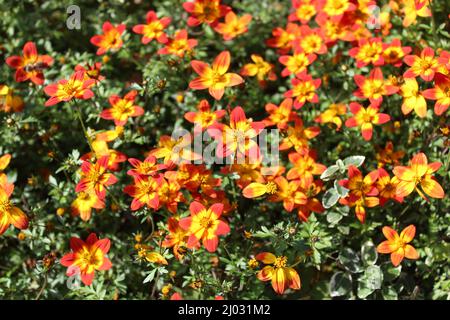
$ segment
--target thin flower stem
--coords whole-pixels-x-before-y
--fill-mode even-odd
[[[92,152],[95,158],[95,153],[93,148],[91,139],[88,133],[84,122],[82,116],[81,110],[79,106],[76,101],[75,99],[74,101],[75,107],[75,111],[77,116],[79,120],[85,137]]]

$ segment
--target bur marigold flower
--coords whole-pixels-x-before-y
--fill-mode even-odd
[[[238,85],[244,82],[241,76],[235,73],[227,73],[230,65],[230,53],[227,51],[223,51],[216,57],[211,66],[204,62],[196,60],[191,61],[191,65],[194,70],[199,76],[189,83],[189,88],[196,90],[208,89],[211,96],[213,96],[216,100],[220,100],[223,96],[225,87],[229,87]]]
[[[188,238],[187,231],[182,228],[179,224],[179,219],[173,217],[169,217],[168,222],[168,226],[169,234],[167,235],[161,245],[166,248],[173,248],[173,252],[176,258],[179,260],[183,257],[184,247],[186,247],[187,240]]]
[[[293,101],[291,98],[285,98],[278,107],[275,104],[269,103],[265,106],[265,110],[270,115],[262,121],[267,127],[275,125],[281,130],[288,128],[288,123],[297,119],[298,119],[298,115],[292,111]]]
[[[11,224],[15,227],[21,230],[28,228],[28,219],[24,212],[20,209],[12,204],[10,197],[14,189],[14,185],[7,182],[5,174],[3,179],[0,173],[0,235],[6,232]]]
[[[186,229],[189,236],[187,243],[188,248],[196,248],[201,241],[206,250],[210,252],[215,252],[218,246],[219,240],[218,236],[225,235],[230,232],[230,228],[227,223],[220,219],[222,214],[224,205],[221,203],[216,203],[207,209],[200,203],[195,201],[190,204],[190,216],[179,221],[179,224],[185,231]]]
[[[179,183],[174,179],[167,179],[167,180],[163,178],[160,186],[158,189],[158,197],[160,206],[165,206],[170,213],[175,214],[177,213],[178,203],[185,202],[185,199],[182,192],[180,191],[181,187]]]
[[[149,176],[142,176],[138,175],[133,177],[134,181],[133,184],[129,185],[124,188],[124,192],[133,198],[131,205],[131,210],[135,211],[141,208],[146,205],[154,210],[158,210],[160,205],[159,198],[159,189],[163,183],[163,179],[162,175],[156,175],[155,177]]]
[[[176,30],[174,37],[170,39],[165,43],[165,47],[158,50],[158,54],[170,54],[175,55],[181,58],[188,52],[191,52],[192,50],[199,42],[195,39],[189,39],[188,36],[187,30],[182,29],[177,31]]]
[[[412,55],[408,55],[404,58],[404,62],[410,67],[403,75],[404,78],[414,78],[420,76],[423,80],[428,81],[432,81],[439,66],[439,63],[432,48],[426,47],[421,52],[420,56]]]
[[[319,20],[321,15],[325,15],[329,17],[332,21],[340,21],[345,13],[348,11],[353,11],[356,9],[356,5],[351,2],[353,1],[347,0],[318,0],[319,10],[319,14],[317,18]]]
[[[417,17],[430,17],[432,14],[430,9],[428,5],[431,0],[404,0],[403,3],[402,13],[404,14],[403,22],[403,26],[406,27],[410,26],[412,24],[416,23]]]
[[[274,66],[266,61],[260,56],[255,54],[251,54],[251,59],[254,63],[249,63],[243,66],[240,72],[241,76],[249,76],[253,77],[256,76],[259,82],[263,84],[266,79],[273,81],[277,78],[275,73],[273,70]]]
[[[396,166],[393,170],[394,174],[400,181],[397,187],[397,195],[401,197],[405,197],[412,193],[415,189],[423,199],[427,199],[423,192],[432,198],[443,198],[445,195],[444,191],[441,186],[436,180],[433,175],[442,165],[440,162],[435,162],[428,164],[427,156],[423,153],[417,153],[412,159],[409,166]],[[419,184],[423,191],[422,192],[419,188]]]
[[[16,70],[15,77],[16,82],[23,82],[29,80],[35,84],[40,85],[44,84],[44,77],[43,70],[49,68],[53,63],[53,59],[48,55],[39,55],[37,51],[36,45],[32,42],[27,42],[23,48],[23,56],[11,56],[6,59],[6,64],[12,68]]]
[[[389,164],[390,165],[397,165],[399,164],[399,160],[404,157],[405,153],[405,152],[400,150],[395,152],[393,144],[391,141],[388,141],[385,146],[384,149],[378,148],[378,151],[376,155],[376,158],[378,162],[378,167],[382,167]]]
[[[306,179],[310,179],[314,175],[320,175],[326,170],[326,166],[322,164],[316,162],[316,154],[310,150],[308,154],[301,154],[294,152],[289,154],[289,161],[295,166],[289,170],[287,174],[287,179],[291,180],[303,178]]]
[[[378,168],[378,178],[376,183],[376,187],[379,192],[380,205],[383,206],[390,199],[396,200],[398,202],[403,202],[403,197],[397,195],[397,186],[399,182],[398,178],[394,176],[391,178],[387,172],[387,171],[382,168]]]
[[[389,44],[384,46],[382,55],[385,63],[394,65],[395,67],[399,67],[401,66],[403,62],[403,58],[411,52],[411,47],[402,47],[400,39],[396,39],[391,40],[393,41]]]
[[[302,50],[308,55],[314,53],[319,54],[323,54],[327,52],[327,47],[324,40],[323,33],[322,29],[318,28],[311,29],[308,25],[304,25],[299,28],[300,32],[300,36],[296,38],[293,42],[293,46],[296,51]]]
[[[323,112],[318,116],[315,118],[315,122],[323,124],[328,123],[334,123],[336,126],[336,130],[340,130],[340,129],[342,125],[342,120],[339,116],[346,114],[347,110],[347,108],[345,104],[340,103],[338,104],[331,104],[328,109]]]
[[[83,99],[83,100],[92,98],[94,94],[89,88],[96,84],[94,79],[85,80],[85,75],[83,71],[78,71],[73,74],[69,80],[63,79],[54,84],[49,85],[44,88],[44,92],[51,98],[46,101],[45,106],[51,106],[56,104],[60,102],[67,102],[73,99]]]
[[[401,263],[404,258],[415,260],[419,258],[419,255],[415,248],[409,244],[415,237],[416,229],[415,225],[410,225],[403,229],[400,235],[393,229],[387,226],[383,227],[382,231],[387,240],[380,243],[377,247],[377,252],[384,254],[390,254],[392,264],[396,267]]]
[[[70,277],[79,274],[81,277],[81,281],[86,285],[91,285],[95,275],[95,271],[104,271],[108,270],[112,267],[112,263],[106,256],[110,248],[110,240],[106,238],[104,239],[98,239],[95,233],[91,233],[85,241],[75,237],[70,238],[70,242],[71,252],[61,258],[60,262],[63,266],[68,267],[66,275]]]
[[[93,151],[83,155],[80,159],[84,161],[88,161],[94,158],[99,159],[103,157],[107,157],[107,170],[118,171],[120,163],[125,162],[127,158],[126,155],[118,151],[109,148],[107,142],[98,138],[97,135],[95,140],[91,142],[91,144]]]
[[[163,164],[158,164],[157,161],[156,157],[150,155],[143,161],[138,160],[140,159],[130,158],[129,157],[128,161],[134,168],[127,171],[127,174],[133,176],[153,176],[159,172],[160,171],[167,168],[167,166]]]
[[[371,105],[366,108],[363,107],[359,104],[354,102],[349,104],[350,110],[354,116],[348,119],[345,123],[346,127],[360,127],[363,138],[367,141],[371,140],[373,133],[373,124],[381,125],[390,121],[390,116],[383,113],[379,113],[379,108]]]
[[[372,105],[376,107],[380,105],[383,100],[383,96],[387,95],[391,95],[397,92],[399,88],[390,84],[384,80],[382,72],[380,68],[376,68],[371,70],[368,79],[361,75],[355,75],[354,80],[357,85],[360,88],[353,93],[357,97],[363,99],[369,99]]]
[[[313,79],[312,76],[305,73],[297,74],[297,77],[291,80],[293,88],[289,90],[285,93],[285,97],[294,99],[294,109],[300,109],[307,101],[313,103],[317,103],[319,100],[316,90],[320,87],[321,83],[321,79]]]
[[[190,15],[187,22],[189,27],[196,26],[201,24],[206,23],[212,26],[216,25],[218,19],[226,15],[231,9],[230,7],[221,4],[221,0],[194,0],[191,2],[187,2],[183,3],[183,7]]]
[[[184,116],[185,119],[190,122],[195,124],[194,131],[196,133],[200,132],[206,129],[212,125],[225,116],[226,112],[225,110],[220,110],[212,111],[209,103],[206,99],[202,99],[197,106],[198,112],[187,112]]]
[[[79,216],[83,221],[87,221],[91,218],[92,209],[101,209],[105,208],[105,203],[97,195],[94,191],[88,190],[87,192],[83,191],[78,194],[76,199],[72,202],[71,206],[72,216]]]
[[[295,10],[288,16],[288,21],[299,21],[303,24],[307,24],[317,13],[316,7],[314,2],[310,0],[292,0],[292,8]]]
[[[304,178],[300,180],[299,190],[305,194],[306,198],[306,203],[302,204],[297,207],[297,212],[298,218],[302,221],[307,222],[311,212],[320,213],[324,213],[325,209],[320,201],[315,197],[321,192],[323,185],[320,180],[313,180],[311,176],[310,178]]]
[[[11,158],[11,155],[9,154],[5,154],[0,157],[0,173],[5,170],[8,166],[10,162]]]
[[[345,198],[341,198],[339,201],[340,203],[351,207],[355,206],[355,211],[357,219],[362,223],[365,223],[366,214],[365,207],[376,207],[379,203],[379,198],[375,197],[379,194],[375,184],[379,176],[378,170],[374,170],[364,177],[361,172],[354,166],[349,166],[348,171],[348,179],[340,180],[338,184],[349,190],[349,195]]]
[[[13,89],[5,85],[0,85],[0,111],[3,111],[7,113],[12,112],[20,112],[24,109],[24,104],[23,99],[19,96],[15,95]]]
[[[282,71],[281,75],[284,77],[288,76],[292,74],[298,74],[307,71],[307,66],[311,64],[316,60],[317,56],[314,54],[306,54],[302,51],[294,53],[292,56],[284,55],[279,58],[279,62],[285,66],[285,67]]]
[[[236,15],[232,10],[226,14],[224,23],[218,23],[214,30],[223,36],[224,41],[230,40],[238,36],[247,32],[248,30],[248,26],[252,19],[252,16],[249,14],[245,14],[240,17],[236,16]]]
[[[158,19],[156,12],[151,10],[147,12],[146,17],[146,24],[140,24],[133,27],[132,31],[138,34],[142,34],[141,42],[144,44],[148,44],[150,42],[155,39],[160,43],[167,43],[168,39],[164,31],[171,22],[171,18],[165,17]]]
[[[300,119],[296,119],[294,127],[289,126],[287,129],[287,135],[281,142],[279,149],[281,151],[290,149],[290,148],[294,147],[295,151],[301,154],[307,154],[309,150],[309,141],[315,137],[320,133],[320,128],[315,126],[306,128],[303,125],[303,121]]]
[[[349,51],[349,55],[354,58],[357,62],[356,66],[359,68],[372,64],[375,66],[380,66],[385,63],[383,54],[384,48],[381,38],[376,38],[368,39],[364,38],[359,40],[358,47],[353,48]]]
[[[244,110],[239,105],[232,110],[230,117],[230,125],[218,124],[211,126],[208,130],[208,134],[212,137],[217,140],[216,155],[220,158],[224,158],[230,156],[234,158],[243,158],[244,156],[248,156],[252,157],[251,161],[259,158],[259,147],[255,139],[265,127],[264,122],[255,122],[251,119],[247,119]]]
[[[151,151],[149,155],[155,156],[157,159],[164,158],[164,163],[168,166],[174,163],[176,164],[180,164],[191,161],[196,161],[201,159],[201,155],[194,153],[191,149],[192,135],[188,133],[187,134],[175,140],[175,139],[169,136],[161,136],[158,144],[158,148]]]
[[[278,27],[273,29],[272,34],[273,38],[268,39],[266,43],[270,47],[278,49],[279,53],[283,54],[287,54],[293,45],[293,41],[300,35],[300,30],[298,25],[294,23],[288,23],[285,29]]]
[[[121,36],[124,32],[126,28],[126,24],[120,24],[116,26],[112,25],[109,21],[103,22],[102,30],[103,34],[99,35],[95,35],[89,40],[92,44],[98,47],[96,54],[101,55],[105,54],[108,50],[116,51],[122,47],[123,43]]]
[[[100,62],[97,62],[92,65],[88,64],[85,65],[87,66],[78,65],[74,68],[75,72],[79,71],[84,72],[84,79],[87,80],[91,79],[95,80],[96,84],[105,79],[105,77],[100,74],[100,72],[102,65]]]
[[[400,87],[400,94],[403,98],[403,103],[401,109],[403,114],[409,114],[413,109],[417,115],[422,118],[426,117],[427,111],[427,104],[424,96],[419,90],[419,86],[415,78],[406,78],[403,83]]]
[[[106,172],[108,164],[108,157],[104,156],[96,161],[94,164],[88,161],[84,161],[81,166],[81,179],[77,185],[75,190],[76,192],[87,191],[94,191],[100,199],[104,199],[106,195],[106,188],[109,186],[114,184],[118,181],[116,177],[111,173]]]
[[[140,116],[144,114],[144,108],[134,105],[134,101],[138,93],[136,90],[133,90],[128,93],[122,98],[117,95],[113,95],[109,97],[109,102],[112,108],[103,110],[100,115],[101,118],[108,120],[114,120],[115,126],[121,126],[125,125],[130,117],[136,117]]]
[[[297,272],[294,268],[287,266],[288,257],[282,256],[278,257],[271,253],[267,252],[263,252],[256,255],[255,259],[267,265],[263,269],[258,272],[257,278],[262,281],[271,281],[272,286],[274,290],[277,294],[283,294],[285,290],[289,288],[295,290],[300,290],[301,286],[300,278]]]
[[[450,77],[442,74],[441,73],[437,73],[434,78],[435,82],[435,87],[430,89],[424,90],[421,94],[427,99],[432,100],[436,100],[435,104],[434,109],[435,114],[439,116],[444,114],[447,110],[450,104]]]

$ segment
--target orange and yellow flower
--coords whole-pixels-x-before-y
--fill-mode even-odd
[[[414,78],[420,76],[423,80],[428,81],[432,81],[439,66],[439,63],[432,48],[426,47],[421,52],[420,56],[414,55],[408,55],[404,58],[404,62],[410,67],[403,75],[404,78]]]
[[[301,286],[301,281],[299,276],[297,272],[294,268],[287,266],[288,259],[284,256],[278,256],[278,257],[271,253],[267,252],[263,252],[256,255],[255,259],[267,265],[263,269],[258,272],[257,278],[262,281],[271,281],[272,286],[274,290],[277,294],[283,294],[285,290],[289,288],[295,290],[300,290]]]
[[[311,179],[313,175],[320,175],[326,170],[326,166],[322,164],[316,162],[316,158],[315,154],[311,151],[307,154],[300,154],[296,152],[290,153],[288,157],[290,162],[295,166],[289,170],[287,174],[287,179],[291,180],[303,178],[306,179]]]
[[[188,38],[188,34],[186,29],[182,29],[177,31],[176,30],[174,37],[169,39],[165,44],[165,47],[158,50],[158,54],[170,54],[175,55],[181,58],[187,53],[191,52],[194,47],[198,44],[198,40]]]
[[[189,236],[187,243],[187,248],[194,248],[198,246],[201,240],[201,242],[208,252],[215,252],[219,243],[219,236],[225,235],[230,232],[230,228],[226,222],[220,219],[222,214],[224,205],[221,203],[216,203],[207,209],[200,203],[195,201],[190,204],[190,211],[191,215],[189,217],[183,218],[179,221],[179,225],[185,230],[186,230]]]
[[[402,0],[403,4],[402,13],[404,14],[403,23],[403,27],[408,27],[412,24],[416,23],[417,17],[430,17],[432,14],[430,9],[428,6],[431,0]]]
[[[299,21],[303,24],[307,24],[317,13],[315,2],[310,0],[292,0],[292,6],[294,10],[288,17],[288,21]]]
[[[417,153],[412,159],[409,166],[396,166],[393,170],[394,174],[400,181],[397,187],[397,195],[401,197],[405,197],[412,193],[415,189],[423,199],[427,199],[423,192],[433,198],[437,198],[441,199],[446,195],[440,184],[436,180],[433,175],[442,165],[440,162],[435,162],[428,164],[427,156],[423,153]],[[418,188],[420,184],[422,191]]]
[[[384,241],[377,246],[378,253],[386,254],[390,254],[392,264],[396,267],[401,263],[404,258],[415,260],[419,258],[419,254],[413,246],[409,244],[415,237],[416,229],[415,225],[410,225],[403,229],[399,236],[396,231],[390,227],[386,226],[383,227],[382,231],[387,240]]]
[[[204,62],[196,60],[191,61],[191,65],[194,70],[199,76],[190,82],[189,85],[190,89],[199,90],[208,89],[211,96],[213,96],[216,100],[220,100],[224,93],[224,88],[239,85],[245,81],[236,73],[227,73],[230,65],[230,55],[229,51],[223,51],[214,59],[212,66]]]
[[[401,66],[403,62],[403,58],[411,52],[412,48],[410,47],[402,47],[400,39],[397,38],[392,40],[393,41],[389,44],[384,46],[382,54],[385,63],[394,65],[395,67],[399,67]]]
[[[285,93],[285,97],[290,98],[294,98],[294,108],[297,109],[301,108],[307,101],[313,103],[318,103],[319,99],[316,90],[320,87],[321,83],[321,79],[313,79],[312,76],[304,72],[296,75],[296,78],[292,79],[291,81],[293,88],[289,90]]]
[[[304,128],[302,119],[296,119],[294,127],[290,126],[287,129],[287,133],[286,137],[282,139],[279,148],[280,151],[288,150],[294,146],[295,151],[301,154],[307,154],[309,151],[309,141],[315,137],[320,134],[320,128],[316,126]]]
[[[276,75],[273,70],[274,66],[268,62],[264,60],[261,56],[255,54],[251,54],[251,59],[254,63],[249,63],[244,65],[240,72],[241,76],[252,76],[250,77],[256,76],[259,82],[264,85],[266,79],[272,81],[276,80]]]
[[[355,75],[354,80],[357,85],[360,88],[354,92],[355,96],[362,99],[369,99],[372,105],[376,107],[380,105],[383,100],[383,96],[387,95],[391,95],[397,92],[400,89],[397,87],[392,85],[383,79],[383,75],[381,69],[377,67],[371,70],[368,79],[361,75]]]
[[[403,98],[403,103],[401,109],[403,114],[409,114],[413,109],[417,115],[422,118],[426,117],[427,111],[427,104],[424,96],[419,90],[419,86],[415,78],[406,78],[403,83],[400,87],[400,94]]]
[[[284,77],[288,76],[292,74],[298,74],[307,71],[307,66],[311,64],[316,60],[317,56],[314,53],[306,54],[302,51],[294,53],[292,56],[288,55],[284,55],[279,58],[279,62],[285,66],[285,67],[282,71],[281,75]]]
[[[163,179],[162,175],[156,175],[155,177],[149,176],[143,176],[137,175],[133,176],[134,180],[133,184],[126,186],[123,191],[127,194],[133,198],[131,205],[131,210],[135,211],[141,208],[146,205],[154,210],[158,210],[160,205],[159,198],[159,189],[163,183]]]
[[[23,82],[29,80],[35,84],[40,85],[44,84],[44,77],[43,70],[49,67],[53,64],[53,59],[48,55],[39,55],[37,51],[36,45],[32,42],[27,42],[23,48],[23,56],[11,56],[6,59],[6,64],[12,68],[16,70],[15,77],[16,82]]]
[[[153,176],[163,169],[167,168],[167,166],[163,164],[158,164],[157,161],[156,157],[150,155],[143,161],[138,160],[140,159],[130,158],[128,160],[129,162],[134,168],[127,171],[127,174],[133,176]]]
[[[248,31],[248,27],[253,17],[249,14],[245,14],[240,17],[236,16],[236,15],[232,10],[226,14],[224,23],[218,23],[214,30],[223,36],[224,41],[230,40],[238,36],[247,32]]]
[[[151,10],[147,12],[146,17],[146,24],[140,24],[133,27],[133,32],[143,35],[141,42],[146,45],[154,39],[156,39],[160,43],[167,43],[168,39],[164,31],[171,22],[171,18],[165,17],[158,19],[156,12]]]
[[[105,54],[108,50],[116,51],[122,47],[123,43],[121,36],[124,32],[126,28],[126,24],[120,24],[116,26],[112,25],[109,21],[103,22],[102,30],[103,34],[99,35],[95,35],[89,40],[92,44],[98,47],[96,54],[101,55]]]
[[[356,67],[361,68],[370,64],[372,64],[375,66],[380,66],[385,63],[384,58],[383,52],[385,47],[382,42],[382,38],[376,38],[368,39],[364,38],[359,40],[358,47],[353,48],[349,51],[349,55],[354,58],[355,58],[357,62]]]
[[[198,112],[187,112],[184,116],[185,119],[190,122],[195,124],[194,131],[195,133],[200,132],[206,129],[214,124],[219,120],[225,116],[226,112],[225,110],[220,110],[212,111],[209,103],[205,98],[198,103],[197,108]]]
[[[450,105],[450,76],[441,74],[442,73],[437,73],[434,79],[435,83],[435,87],[430,89],[424,90],[421,94],[427,99],[432,100],[436,100],[435,104],[434,109],[435,114],[439,116],[444,114],[447,110]]]
[[[97,195],[93,190],[89,190],[85,191],[82,191],[78,194],[76,199],[72,202],[71,206],[72,216],[79,216],[83,221],[87,221],[91,218],[92,209],[97,209],[99,210],[105,208],[105,203]]]
[[[10,197],[14,190],[14,186],[6,181],[6,175],[0,180],[0,235],[6,232],[10,225],[22,230],[28,228],[28,219],[24,212],[19,208],[13,205],[10,199]],[[0,177],[1,178],[1,173]]]
[[[387,172],[387,171],[382,168],[378,168],[378,178],[376,184],[376,188],[378,189],[379,193],[380,205],[382,206],[390,199],[396,200],[398,202],[403,202],[403,197],[397,195],[397,186],[399,182],[398,178],[394,176],[391,178]]]
[[[226,15],[231,9],[230,7],[221,4],[221,0],[194,0],[191,2],[187,2],[183,3],[183,7],[190,15],[187,22],[189,26],[193,27],[201,24],[206,23],[212,26],[216,25],[218,19]]]
[[[111,95],[109,98],[109,102],[112,108],[103,110],[100,115],[101,118],[108,120],[114,120],[115,126],[121,126],[125,125],[130,117],[136,117],[140,116],[144,114],[144,109],[134,104],[137,94],[138,94],[136,90],[133,90],[128,93],[122,98],[117,95]]]
[[[70,241],[71,252],[63,256],[60,261],[63,266],[68,267],[67,276],[71,277],[77,275],[81,276],[81,281],[86,285],[91,285],[95,275],[95,271],[104,271],[108,270],[112,267],[112,263],[106,256],[110,248],[110,240],[106,238],[104,239],[98,239],[95,233],[91,233],[85,241],[81,240],[80,238],[72,237]]]
[[[193,138],[192,139],[192,134],[188,133],[175,140],[172,136],[161,136],[158,144],[158,148],[152,150],[149,154],[154,156],[158,159],[162,158],[164,159],[164,163],[168,166],[174,163],[179,164],[187,162],[200,160],[202,156],[192,151],[191,143]]]
[[[97,160],[95,164],[87,161],[84,161],[81,166],[81,179],[77,185],[75,190],[76,192],[87,191],[94,191],[100,199],[104,199],[106,195],[106,188],[111,185],[115,184],[118,180],[113,174],[107,172],[108,162],[108,156],[104,156]]]
[[[45,106],[51,106],[56,104],[60,102],[67,102],[73,99],[83,99],[83,100],[92,98],[94,94],[89,88],[96,84],[94,79],[85,80],[85,75],[83,71],[78,71],[73,74],[69,80],[63,79],[54,84],[49,85],[44,88],[44,92],[51,97],[46,101]]]
[[[14,90],[11,88],[5,85],[0,85],[0,111],[3,111],[7,113],[12,112],[21,112],[24,108],[24,103],[23,99],[19,96],[14,94]]]
[[[342,125],[342,120],[339,116],[346,114],[347,110],[347,109],[346,105],[342,103],[337,103],[339,104],[332,104],[323,112],[318,116],[315,118],[315,122],[323,124],[328,123],[332,123],[336,125],[336,130],[340,130],[340,129]]]
[[[382,167],[386,165],[397,165],[399,164],[399,160],[404,157],[405,153],[405,152],[401,150],[397,151],[394,150],[394,146],[392,142],[393,141],[388,141],[383,149],[379,148],[377,154],[376,153],[376,158],[378,162],[378,167]]]
[[[298,115],[292,111],[293,101],[291,98],[285,98],[278,107],[275,104],[269,103],[265,106],[265,110],[270,115],[262,121],[267,127],[275,125],[281,130],[288,128],[288,123],[297,119],[298,119]]]
[[[169,217],[168,222],[168,226],[169,234],[167,235],[162,243],[162,246],[168,248],[173,248],[174,255],[179,261],[183,256],[185,246],[186,248],[188,238],[187,231],[182,228],[179,224],[179,219],[175,217]]]
[[[348,127],[360,127],[363,138],[367,141],[371,140],[373,133],[373,125],[375,124],[380,125],[386,123],[391,120],[389,114],[380,113],[378,107],[371,105],[366,108],[355,102],[349,104],[350,110],[354,116],[348,119],[344,124]]]

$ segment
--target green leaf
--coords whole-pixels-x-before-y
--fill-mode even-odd
[[[321,174],[320,178],[325,181],[326,181],[330,180],[333,175],[339,170],[339,167],[337,165],[333,165],[329,167]]]
[[[363,269],[361,265],[361,261],[359,257],[353,250],[349,248],[344,248],[339,254],[338,260],[345,268],[346,269],[352,273],[359,273],[363,271]]]
[[[378,254],[374,245],[372,241],[370,240],[366,242],[365,242],[361,248],[361,257],[363,262],[367,265],[373,265],[377,262]]]
[[[357,155],[358,156],[351,156],[344,159],[343,161],[346,167],[348,168],[348,166],[352,165],[358,167],[362,165],[365,160],[365,158],[366,157]]]
[[[358,298],[363,299],[364,299],[369,296],[369,295],[373,293],[374,290],[367,287],[365,281],[361,281],[359,282],[358,283],[358,287],[357,294]]]
[[[343,296],[349,293],[352,289],[352,278],[350,274],[348,273],[340,272],[336,272],[332,277],[330,281],[329,290],[331,298],[332,297],[336,297]]]
[[[325,209],[331,208],[332,206],[336,204],[340,197],[336,190],[333,187],[332,189],[328,189],[325,193],[322,200],[322,205],[323,205]]]
[[[373,265],[368,267],[367,267],[361,280],[366,282],[366,286],[371,289],[376,290],[381,288],[381,286],[383,279],[383,274],[379,266]]]
[[[398,295],[396,291],[391,287],[384,287],[381,292],[384,300],[398,300]]]
[[[338,223],[343,217],[340,213],[334,211],[329,213],[326,216],[327,222],[328,222],[333,225]]]
[[[401,265],[397,266],[399,267],[394,267],[391,263],[387,263],[380,266],[383,273],[385,282],[389,282],[396,279],[401,273]]]

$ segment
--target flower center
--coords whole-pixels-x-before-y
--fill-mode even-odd
[[[274,266],[277,268],[282,268],[286,266],[287,262],[287,257],[283,256],[279,256],[281,257],[277,257],[274,263]]]

